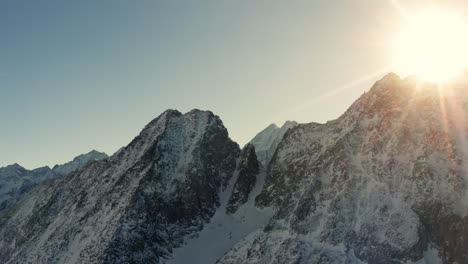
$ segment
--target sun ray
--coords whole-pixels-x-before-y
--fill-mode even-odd
[[[309,107],[313,106],[315,102],[318,102],[325,99],[336,95],[344,91],[357,87],[357,86],[381,76],[389,72],[393,68],[390,64],[390,66],[386,66],[381,69],[369,74],[362,76],[343,85],[329,91],[320,95],[313,97],[309,100],[286,112],[276,116],[273,120],[282,120],[286,119],[290,116],[292,116],[297,113],[303,111]]]

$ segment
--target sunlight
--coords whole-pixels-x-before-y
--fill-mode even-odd
[[[396,39],[394,44],[393,63],[398,70],[407,75],[416,75],[426,80],[433,82],[444,82],[454,77],[463,71],[467,65],[468,59],[468,25],[463,17],[454,12],[443,11],[438,9],[429,9],[417,15],[407,17],[407,27]]]

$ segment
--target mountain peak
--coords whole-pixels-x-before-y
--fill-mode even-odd
[[[24,171],[22,170],[26,171],[26,169],[17,163],[13,163],[15,164],[9,165],[5,167],[4,168],[8,170],[20,170]]]
[[[74,162],[84,161],[96,159],[103,159],[108,157],[107,153],[96,151],[97,150],[93,150],[85,154],[82,154],[78,156],[73,159]]]
[[[187,113],[183,114],[177,110],[169,109],[161,114],[150,122],[145,127],[141,132],[139,136],[150,135],[155,134],[153,133],[159,134],[160,129],[164,130],[164,125],[170,120],[176,119],[182,117],[190,119],[195,120],[203,119],[208,120],[214,117],[222,123],[218,116],[215,115],[210,111],[201,110],[197,109],[193,109]]]
[[[295,121],[287,120],[282,126],[281,128],[284,129],[288,129],[293,127],[299,124]]]
[[[108,155],[105,153],[94,150],[93,150],[85,154],[82,154],[76,157],[71,161],[67,163],[60,165],[55,165],[52,170],[60,175],[66,175],[72,172],[85,166],[89,163],[93,161],[107,159]]]
[[[426,83],[415,82],[414,78],[409,78],[401,79],[396,73],[388,73],[382,78],[374,83],[370,90],[361,95],[348,109],[342,116],[341,118],[364,114],[368,114],[372,115],[376,113],[386,112],[396,110],[406,106],[409,101],[413,99],[415,94],[422,85],[429,85]]]
[[[15,163],[6,167],[18,168],[22,169],[23,167],[17,163]]]
[[[256,154],[258,159],[264,167],[268,167],[267,166],[274,154],[278,145],[282,139],[285,133],[290,129],[298,125],[297,122],[288,120],[284,123],[282,127],[278,127],[276,124],[272,124],[257,134],[249,143],[255,147]]]
[[[400,76],[397,74],[393,72],[390,72],[383,76],[381,80],[382,81],[386,81],[397,80],[401,80]]]
[[[170,118],[180,116],[183,114],[177,110],[171,109],[167,109],[158,116],[148,123],[143,130],[144,130],[149,127],[152,126],[157,123],[161,120]]]
[[[193,109],[186,113],[186,114],[190,115],[197,114],[210,115],[214,115],[211,111],[207,110],[201,110],[196,108],[194,109]]]

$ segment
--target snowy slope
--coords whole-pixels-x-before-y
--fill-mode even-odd
[[[294,121],[286,121],[283,126],[279,127],[274,124],[269,125],[269,126],[257,134],[249,143],[255,146],[256,152],[258,159],[265,168],[268,165],[275,152],[278,145],[282,139],[284,135],[289,129],[294,127],[298,125],[298,123]]]

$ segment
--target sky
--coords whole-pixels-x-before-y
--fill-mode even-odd
[[[391,42],[402,27],[401,7],[411,11],[429,3],[465,10],[467,6],[461,1],[403,1],[381,0],[369,1],[355,0],[327,1],[241,0],[155,1],[147,0],[85,0],[75,1],[53,0],[1,0],[0,8],[0,166],[16,163],[30,169],[47,165],[61,164],[93,149],[111,154],[131,141],[147,123],[167,109],[176,109],[184,113],[194,108],[212,111],[222,119],[232,138],[242,146],[260,131],[272,123],[283,124],[287,119],[302,122],[323,122],[337,118],[363,93],[391,69]]]

